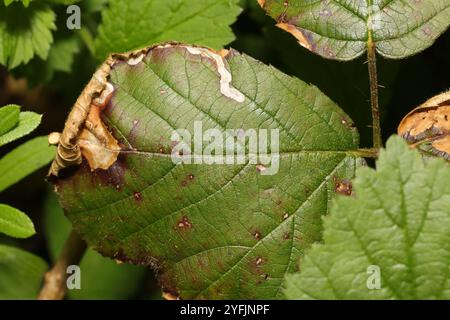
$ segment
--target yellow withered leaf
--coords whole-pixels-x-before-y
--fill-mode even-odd
[[[406,115],[401,122],[398,128],[398,134],[408,141],[412,146],[417,147],[421,150],[444,158],[450,161],[450,90],[430,99],[420,106],[416,108]]]

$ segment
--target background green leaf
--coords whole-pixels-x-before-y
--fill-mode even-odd
[[[19,210],[4,204],[0,204],[0,232],[12,237],[21,238],[27,238],[35,234],[34,226],[32,222],[27,215]]]
[[[294,299],[450,299],[450,282],[448,276],[450,256],[450,186],[448,182],[450,178],[450,167],[441,158],[425,162],[416,150],[411,150],[401,138],[394,136],[388,140],[386,150],[382,150],[377,165],[377,169],[365,168],[358,169],[354,185],[356,197],[338,198],[332,208],[330,216],[325,219],[324,244],[314,246],[303,259],[301,273],[286,276],[286,298]],[[369,266],[380,267],[381,289],[369,289],[367,285],[371,273],[367,271]]]
[[[0,191],[4,190],[13,184],[19,181],[25,177],[49,163],[54,158],[56,147],[48,145],[48,141],[46,136],[38,137],[28,141],[16,148],[0,159]]]
[[[16,2],[22,2],[22,4],[26,7],[28,7],[30,3],[33,0],[4,0],[4,2],[5,6],[9,6],[11,3]]]
[[[88,249],[80,264],[80,269],[82,273],[82,281],[80,290],[68,290],[68,297],[71,299],[128,299],[133,297],[138,293],[138,289],[142,286],[143,277],[146,270],[144,268],[127,264],[118,264],[113,260],[103,257],[92,249]],[[64,216],[63,210],[58,203],[56,197],[53,193],[49,193],[45,203],[45,214],[44,221],[49,250],[53,261],[56,261],[67,237],[71,229],[71,224]]]
[[[17,248],[0,244],[0,300],[13,299],[36,299],[43,279],[44,274],[47,270],[48,266],[42,259],[32,254]]]
[[[385,57],[392,58],[403,58],[417,53],[432,45],[436,38],[446,30],[450,23],[450,0],[416,1],[392,0],[355,1],[337,0],[313,1],[305,0],[265,0],[263,7],[278,23],[284,23],[292,26],[301,44],[310,50],[326,58],[342,60],[351,60],[361,55],[365,52],[368,41],[372,39],[378,52]]]
[[[117,0],[109,2],[109,8],[102,12],[102,22],[96,42],[96,55],[103,60],[109,53],[123,52],[148,46],[165,41],[177,41],[197,44],[219,49],[233,40],[234,36],[229,25],[233,23],[240,12],[239,0],[206,0],[198,1],[176,0],[155,1],[149,0]]]
[[[14,3],[4,9],[0,3],[0,64],[5,65],[8,69],[12,69],[23,63],[27,63],[36,55],[43,59],[46,59],[53,39],[52,32],[56,28],[54,23],[55,19],[55,13],[46,5],[31,3],[27,9],[21,4]]]
[[[21,112],[19,116],[19,122],[16,127],[5,134],[0,136],[0,146],[4,145],[20,138],[28,134],[38,127],[41,121],[42,116],[33,112]]]
[[[6,105],[8,106],[1,107],[0,110],[0,136],[1,136],[11,130],[18,123],[19,119],[20,110],[20,106],[14,105]]]
[[[350,118],[315,87],[288,76],[247,56],[231,51],[224,60],[232,75],[232,84],[244,97],[244,102],[238,102],[223,95],[220,90],[216,63],[207,58],[192,54],[182,45],[153,49],[138,65],[116,64],[111,73],[111,82],[117,89],[103,118],[127,151],[107,170],[91,171],[85,163],[71,176],[57,181],[56,188],[65,211],[77,231],[100,253],[120,260],[157,267],[163,288],[184,298],[282,298],[281,285],[285,274],[296,270],[298,257],[314,242],[321,239],[322,218],[328,211],[328,202],[335,192],[336,185],[353,177],[354,169],[362,162],[357,156],[358,136]],[[280,129],[280,171],[272,176],[260,174],[258,165],[250,163],[230,165],[176,165],[169,159],[173,144],[171,137],[174,130],[184,128],[193,134],[193,123],[202,120],[203,129]]]

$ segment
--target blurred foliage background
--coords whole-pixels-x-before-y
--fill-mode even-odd
[[[82,30],[72,30],[66,28],[66,6],[54,7],[57,29],[54,33],[54,44],[46,61],[36,56],[28,63],[9,70],[0,64],[0,106],[14,103],[22,106],[22,110],[28,110],[43,114],[42,123],[32,136],[38,136],[62,130],[68,112],[100,61],[93,53],[93,40],[96,36],[99,24],[102,20],[102,11],[108,0],[88,0],[79,2],[82,13]],[[361,136],[361,147],[370,147],[371,139],[369,95],[369,87],[365,57],[349,62],[340,62],[323,59],[301,47],[291,35],[275,27],[273,20],[265,15],[254,0],[241,0],[240,5],[243,9],[237,20],[232,26],[236,39],[227,46],[247,54],[318,87],[348,113],[356,123]],[[429,98],[447,89],[450,82],[450,32],[446,31],[432,47],[417,55],[401,61],[379,59],[378,64],[383,132],[385,138],[396,132],[397,125],[405,114]],[[56,258],[70,230],[70,225],[45,179],[47,168],[38,171],[0,194],[0,203],[7,203],[27,213],[35,224],[37,234],[27,240],[16,240],[0,234],[0,243],[17,246],[43,257],[50,265]],[[159,299],[160,293],[151,271],[135,266],[117,264],[113,261],[102,257],[94,251],[88,251],[82,262],[83,277],[82,289],[69,292],[68,299],[124,299],[128,298]],[[27,137],[0,149],[0,157],[29,138]]]

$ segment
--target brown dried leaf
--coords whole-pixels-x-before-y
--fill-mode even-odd
[[[417,147],[421,150],[431,154],[443,157],[450,161],[450,90],[428,100],[428,101],[413,110],[403,118],[398,128],[398,134],[407,140],[412,146]]]

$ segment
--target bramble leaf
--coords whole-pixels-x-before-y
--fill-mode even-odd
[[[109,80],[115,89],[112,99],[103,112],[102,118],[122,147],[118,160],[105,170],[92,170],[86,160],[75,171],[56,180],[56,189],[67,216],[75,228],[93,247],[104,255],[120,260],[156,267],[164,290],[185,298],[282,298],[281,287],[284,275],[296,270],[298,259],[311,244],[321,239],[322,218],[328,211],[329,200],[337,192],[351,193],[351,187],[345,182],[353,177],[355,169],[362,161],[358,156],[358,135],[347,115],[316,88],[233,50],[223,57],[207,49],[172,44],[151,48],[140,60],[120,61],[113,65]],[[200,121],[204,131],[215,128],[221,132],[234,129],[268,132],[268,139],[278,140],[270,130],[279,130],[279,170],[275,169],[277,152],[272,144],[272,163],[265,165],[248,160],[236,164],[174,163],[170,157],[175,150],[172,135],[176,129],[186,129],[193,137],[195,121]],[[92,160],[88,140],[77,140],[85,146],[84,155]],[[192,154],[199,157],[207,148],[206,143]],[[93,148],[94,156],[102,149]],[[275,170],[269,176],[270,167]]]
[[[28,141],[8,153],[0,159],[0,192],[19,181],[25,177],[49,163],[50,163],[55,154],[55,146],[49,146],[47,137],[43,136],[44,137],[38,137]]]
[[[75,54],[79,52],[80,49],[79,46],[78,38],[74,37],[66,37],[66,38],[55,41],[55,43],[50,50],[48,58],[46,62],[47,68],[49,73],[51,74],[55,71],[70,72],[73,64]]]
[[[417,53],[429,47],[450,25],[450,0],[416,1],[392,0],[356,1],[338,0],[312,1],[306,0],[258,0],[267,13],[277,21],[277,26],[289,32],[296,37],[301,45],[326,58],[341,60],[351,60],[363,54],[370,43],[374,43],[377,51],[385,57],[397,59],[406,57]]]
[[[26,111],[19,114],[19,121],[15,128],[0,136],[0,146],[4,145],[20,138],[28,134],[38,127],[41,121],[42,116],[33,112]]]
[[[90,248],[89,248],[83,257],[80,263],[80,269],[83,270],[83,284],[80,290],[70,290],[66,293],[70,299],[101,299],[99,300],[127,299],[134,296],[141,286],[144,274],[145,268],[126,264],[118,264],[114,261],[101,255]],[[62,209],[59,205],[56,197],[53,193],[49,193],[45,202],[45,215],[44,220],[49,251],[53,261],[57,260],[65,242],[71,231],[71,224],[65,217]]]
[[[20,106],[14,105],[6,105],[8,106],[1,107],[0,110],[0,136],[1,136],[9,131],[16,126],[19,120],[20,108]]]
[[[0,10],[0,64],[5,65],[8,69],[12,69],[21,64],[27,63],[36,55],[45,60],[47,57],[50,46],[53,41],[52,30],[56,29],[55,22],[55,14],[48,6],[44,5],[31,3],[27,9],[23,5],[14,3]],[[0,3],[0,7],[4,6]]]
[[[96,40],[96,55],[103,60],[109,53],[123,52],[166,41],[176,41],[193,43],[219,49],[234,40],[234,36],[229,25],[233,23],[241,10],[238,4],[240,0],[208,0],[198,1],[176,0],[155,1],[149,0],[117,0],[109,3],[109,8],[102,12],[103,21],[99,28],[99,34]]]
[[[0,204],[0,232],[12,237],[19,238],[27,238],[35,234],[35,231],[33,223],[27,215],[21,211],[17,209],[4,204]]]
[[[40,258],[32,254],[17,248],[0,244],[0,300],[13,299],[36,299],[41,285],[44,274],[49,266]]]
[[[450,253],[450,168],[441,158],[425,162],[418,152],[409,148],[399,136],[393,136],[388,140],[386,150],[381,150],[376,170],[367,167],[358,169],[354,183],[355,197],[338,197],[324,223],[324,244],[314,245],[301,262],[302,266],[300,274],[286,276],[286,298],[294,299],[450,299],[449,267]]]

